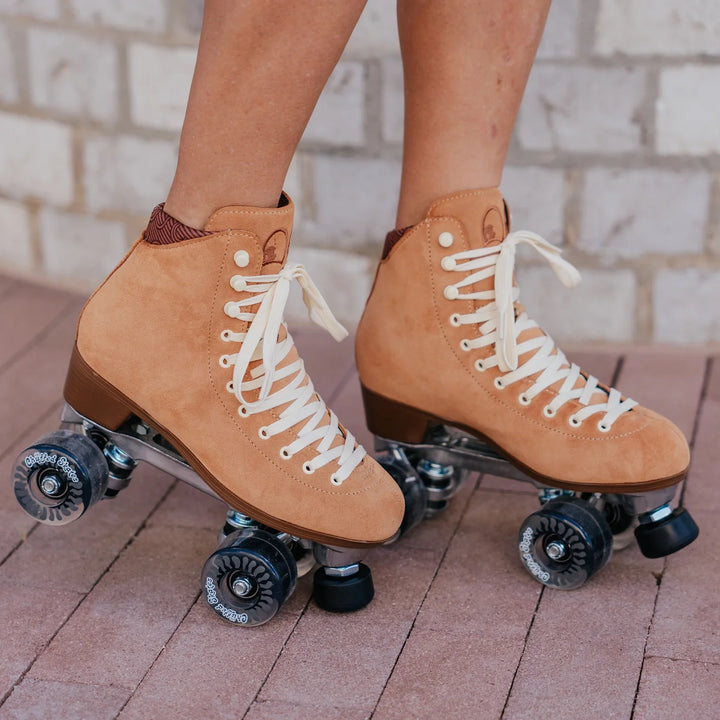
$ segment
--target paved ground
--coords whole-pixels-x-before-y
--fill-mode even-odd
[[[695,454],[684,498],[701,527],[701,538],[690,548],[666,560],[647,560],[633,547],[615,555],[608,566],[582,589],[567,593],[541,589],[521,568],[514,545],[518,525],[538,504],[529,487],[487,476],[470,479],[445,515],[425,523],[393,547],[375,550],[369,557],[377,590],[375,602],[359,613],[339,617],[319,610],[310,600],[308,576],[276,619],[261,628],[245,630],[227,625],[207,609],[199,595],[199,570],[213,547],[225,511],[219,503],[150,468],[141,468],[128,489],[72,525],[55,529],[32,522],[15,505],[9,481],[13,458],[25,445],[56,426],[61,388],[80,300],[74,296],[0,277],[0,471],[6,479],[0,486],[0,718],[88,719],[245,718],[252,720],[463,718],[552,718],[678,720],[720,717],[720,652],[717,543],[720,539],[720,487],[716,481],[720,459],[720,361],[699,353],[646,351],[574,353],[584,367],[672,417],[693,441]],[[366,443],[350,341],[339,345],[316,334],[298,334],[298,343],[325,398]]]

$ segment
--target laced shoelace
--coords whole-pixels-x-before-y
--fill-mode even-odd
[[[260,413],[288,404],[279,414],[278,419],[259,430],[260,437],[265,439],[277,435],[306,421],[296,434],[296,439],[281,449],[280,454],[285,459],[316,443],[316,456],[302,465],[307,475],[335,460],[339,468],[331,474],[331,483],[339,486],[361,462],[367,453],[350,432],[341,429],[337,418],[317,394],[300,358],[279,368],[293,347],[293,341],[282,320],[292,281],[297,280],[302,289],[303,300],[313,321],[325,329],[338,341],[347,336],[347,331],[335,318],[302,264],[288,264],[278,274],[254,276],[234,275],[231,280],[232,289],[249,293],[247,298],[225,303],[224,312],[230,317],[250,322],[246,333],[223,330],[222,337],[224,341],[242,343],[238,353],[221,356],[220,363],[224,368],[234,365],[233,378],[228,384],[228,390],[234,393],[240,404],[238,411],[243,416]],[[276,381],[293,376],[287,384],[273,391]],[[259,390],[256,401],[248,399],[247,393]],[[280,326],[285,327],[286,337],[279,341]],[[338,436],[344,440],[341,444],[334,444]],[[251,369],[250,363],[262,361]]]
[[[518,397],[521,404],[528,405],[543,390],[562,381],[556,396],[542,410],[547,417],[553,417],[562,406],[574,398],[582,407],[568,419],[575,428],[592,415],[603,413],[598,423],[598,429],[607,433],[618,418],[639,403],[623,397],[614,387],[606,392],[592,375],[584,375],[576,364],[570,364],[549,335],[545,334],[518,342],[518,338],[524,331],[539,326],[523,312],[516,317],[515,304],[519,297],[519,289],[513,285],[516,248],[519,244],[528,244],[545,258],[566,287],[574,287],[580,280],[580,274],[574,266],[560,257],[561,250],[531,231],[517,231],[509,234],[501,244],[447,255],[441,262],[443,269],[465,274],[462,280],[445,287],[444,294],[447,299],[467,299],[485,302],[472,313],[451,315],[451,323],[456,326],[478,325],[481,337],[463,340],[461,344],[464,351],[494,345],[495,355],[476,362],[476,368],[481,371],[496,366],[504,374],[495,379],[496,388],[502,389],[518,381],[535,376],[533,384]],[[494,276],[494,290],[461,292],[465,288]],[[593,397],[596,393],[604,399],[600,403]],[[522,364],[519,359],[530,354]]]

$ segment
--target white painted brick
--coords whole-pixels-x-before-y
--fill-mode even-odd
[[[357,325],[369,293],[377,262],[357,254],[332,250],[292,246],[289,257],[290,262],[298,262],[304,265],[338,320],[349,328]],[[309,324],[307,309],[300,298],[300,293],[296,288],[286,310],[286,315],[291,328]]]
[[[607,55],[617,52],[629,55],[718,55],[720,51],[720,4],[711,0],[633,0],[601,0],[596,25],[595,52]]]
[[[17,202],[0,199],[0,267],[7,269],[18,269],[28,270],[32,268],[33,262],[31,247],[31,235],[29,213],[24,204]]]
[[[636,68],[594,68],[571,66],[536,65],[531,74],[518,122],[518,137],[523,147],[534,150],[564,150],[572,152],[597,152],[609,154],[635,150],[640,147],[641,139],[640,127],[636,119],[644,94],[645,72]]]
[[[79,116],[86,116],[100,120],[111,121],[116,117],[118,103],[117,52],[114,44],[70,32],[41,29],[31,29],[28,35],[31,87],[31,97],[35,105]]]
[[[678,344],[720,342],[720,271],[712,271],[707,269],[687,268],[660,271],[656,277],[653,290],[654,326],[654,334],[657,341]]]
[[[667,68],[661,71],[659,96],[656,105],[656,125],[657,149],[660,154],[675,155],[691,154],[701,156],[713,153],[720,153],[720,124],[717,120],[720,116],[720,67],[716,66],[685,65],[681,67]]]
[[[397,26],[396,4],[390,0],[369,0],[349,40],[345,52],[348,57],[364,57],[375,58],[390,55],[399,55],[399,44]]]
[[[403,139],[404,107],[404,89],[402,64],[399,58],[385,58],[381,61],[382,91],[382,139],[387,142],[402,143]]]
[[[136,30],[152,32],[164,31],[166,24],[166,9],[164,0],[122,0],[122,2],[109,2],[105,0],[70,0],[70,4],[74,17],[78,20],[88,24],[109,26],[129,30]]]
[[[196,49],[160,47],[142,43],[133,43],[128,49],[131,116],[134,123],[147,127],[170,130],[179,130],[182,125],[196,58]]]
[[[0,25],[0,101],[11,103],[17,102],[18,98],[18,88],[14,56],[9,33],[5,26]]]
[[[120,223],[102,220],[83,215],[66,213],[44,209],[40,214],[41,248],[44,268],[55,277],[67,280],[76,280],[81,287],[94,287],[105,278],[127,251],[124,226]]]
[[[709,204],[710,178],[703,172],[677,172],[653,169],[637,170],[618,170],[592,169],[586,174],[583,198],[583,210],[579,245],[582,249],[599,254],[608,262],[618,257],[628,258],[657,253],[668,255],[702,252]]]
[[[167,141],[142,139],[132,136],[115,137],[98,137],[88,140],[85,146],[83,177],[87,205],[91,211],[110,209],[136,213],[149,214],[155,204],[164,201],[170,186],[176,165],[176,145]]]
[[[520,300],[526,307],[529,316],[558,342],[603,341],[629,341],[633,339],[635,324],[636,286],[634,274],[629,270],[616,270],[610,271],[585,269],[581,271],[582,281],[575,289],[569,289],[562,285],[549,267],[531,267],[523,266],[518,269],[518,282],[520,289]]]
[[[577,53],[578,30],[581,0],[553,0],[544,32],[538,51],[538,58],[563,58],[574,57]]]
[[[34,17],[45,20],[51,20],[59,18],[60,0],[0,0],[0,14],[3,14]]]
[[[376,242],[379,251],[385,236],[394,226],[400,176],[400,162],[382,159],[367,159],[332,156],[317,156],[313,159],[314,171],[314,184],[313,193],[316,216],[304,221],[301,241],[311,245],[322,245],[343,248],[355,248]]]
[[[59,123],[41,120],[0,112],[0,191],[15,198],[34,197],[59,205],[67,205],[73,200],[73,172],[70,128]]]
[[[340,146],[361,146],[364,142],[364,99],[365,83],[364,78],[365,68],[362,62],[340,62],[333,71],[319,99],[303,137],[304,141],[317,142]]]
[[[526,229],[531,230],[541,235],[554,244],[559,244],[563,241],[564,189],[564,175],[563,171],[532,167],[506,167],[503,174],[502,189],[512,215],[512,230]]]

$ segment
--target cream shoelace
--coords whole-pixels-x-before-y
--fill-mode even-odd
[[[547,334],[517,343],[522,331],[539,326],[523,312],[516,318],[514,308],[520,292],[513,284],[516,246],[522,243],[529,245],[546,258],[565,287],[574,287],[581,279],[576,268],[560,257],[561,251],[537,234],[527,231],[517,231],[509,234],[501,244],[447,255],[442,261],[443,270],[461,272],[466,276],[456,283],[445,287],[444,294],[447,299],[469,299],[485,302],[474,313],[452,315],[452,325],[479,325],[481,337],[461,341],[463,349],[468,350],[494,345],[496,355],[475,363],[479,371],[497,366],[503,374],[494,381],[497,388],[502,389],[522,379],[537,375],[531,387],[519,396],[519,402],[527,406],[543,390],[562,380],[557,396],[542,410],[547,417],[552,417],[568,401],[576,399],[583,407],[569,418],[570,425],[577,427],[590,416],[602,413],[597,428],[606,433],[618,418],[638,404],[630,399],[623,400],[620,392],[613,388],[607,393],[600,387],[595,377],[582,375],[579,366],[570,363]],[[475,292],[461,292],[465,288],[494,276],[494,290]],[[529,357],[521,364],[519,359],[523,356]],[[580,377],[585,381],[576,388]]]
[[[230,317],[251,322],[246,334],[223,330],[223,341],[243,343],[237,353],[222,356],[219,361],[224,368],[234,365],[233,378],[227,389],[234,393],[240,404],[239,413],[244,416],[260,413],[288,404],[275,421],[259,430],[260,437],[265,439],[277,435],[306,421],[296,434],[296,439],[281,449],[281,457],[288,459],[303,449],[316,443],[316,456],[302,466],[307,475],[335,460],[339,468],[331,474],[331,483],[339,486],[362,461],[366,452],[351,433],[340,429],[338,419],[334,412],[328,412],[326,405],[315,393],[313,385],[305,370],[303,361],[299,359],[283,367],[279,367],[294,345],[289,332],[281,342],[278,338],[292,281],[297,280],[302,289],[304,302],[313,321],[327,330],[338,341],[347,336],[347,331],[334,317],[326,302],[302,265],[289,263],[278,274],[255,276],[234,275],[230,283],[235,290],[250,293],[246,299],[225,303],[224,312]],[[272,391],[274,382],[293,376],[284,387]],[[252,402],[244,394],[259,390],[258,398]],[[249,372],[250,380],[244,380],[252,362],[262,361]],[[339,435],[344,442],[333,445]]]

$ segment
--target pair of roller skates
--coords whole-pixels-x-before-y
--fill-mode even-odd
[[[370,569],[359,561],[367,547],[394,541],[427,516],[441,512],[469,470],[532,481],[540,490],[542,507],[520,527],[520,558],[534,578],[550,587],[576,588],[602,567],[633,531],[645,555],[662,556],[691,543],[698,531],[687,512],[668,505],[689,464],[687,444],[676,427],[572,366],[518,304],[513,275],[515,245],[526,241],[545,256],[569,285],[575,271],[536,235],[509,232],[507,210],[497,189],[452,194],[434,204],[421,224],[390,234],[357,336],[357,357],[369,429],[378,437],[379,463],[372,460],[316,394],[282,319],[290,282],[299,281],[312,318],[339,339],[344,334],[302,267],[286,263],[293,205],[285,195],[277,209],[230,207],[216,211],[200,232],[190,228],[180,241],[153,240],[152,224],[83,310],[66,383],[62,427],[22,452],[14,469],[15,494],[24,510],[39,521],[61,525],[80,517],[99,500],[120,492],[141,460],[223,500],[230,508],[216,549],[204,565],[202,586],[206,602],[223,619],[248,627],[270,621],[293,591],[297,578],[319,564],[314,576],[314,600],[325,609],[344,612],[366,606],[374,594]],[[131,346],[115,339],[137,338]]]

